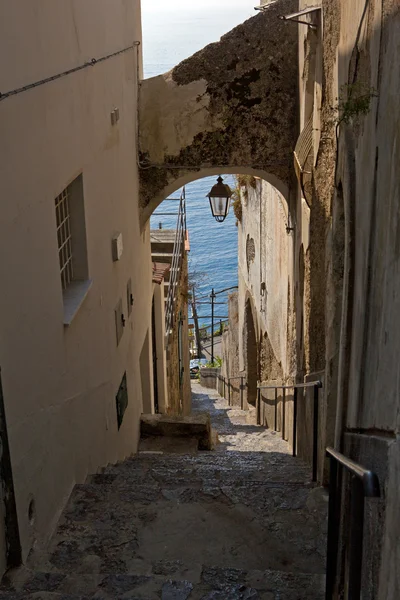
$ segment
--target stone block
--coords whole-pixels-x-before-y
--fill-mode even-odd
[[[210,416],[206,413],[196,413],[196,415],[182,416],[174,416],[157,414],[153,415],[142,415],[141,420],[141,438],[160,436],[194,439],[198,440],[198,450],[212,450],[212,442]]]

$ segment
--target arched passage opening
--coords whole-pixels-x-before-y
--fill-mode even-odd
[[[257,177],[267,182],[278,190],[286,200],[289,205],[289,186],[273,174],[263,170],[255,169],[251,167],[238,165],[234,167],[215,167],[201,168],[183,173],[181,171],[176,173],[174,180],[167,183],[153,195],[141,212],[141,223],[143,228],[154,212],[161,203],[170,196],[188,184],[204,178],[213,176],[217,177],[220,175],[235,175],[242,174]],[[289,215],[289,208],[286,214]]]

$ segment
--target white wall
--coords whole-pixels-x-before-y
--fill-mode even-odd
[[[75,482],[83,482],[88,472],[135,451],[138,438],[138,422],[142,407],[139,364],[139,354],[151,322],[151,272],[149,230],[140,233],[136,157],[137,49],[64,78],[0,102],[0,280],[3,288],[0,297],[0,357],[19,524],[24,558],[34,542],[49,534]],[[139,0],[88,0],[81,2],[70,0],[6,0],[0,4],[0,89],[5,92],[116,51],[141,39]],[[63,327],[63,303],[59,271],[54,198],[81,172],[83,177],[88,250],[89,275],[94,284],[70,327]],[[114,308],[121,297],[126,318],[126,283],[131,276],[135,302],[120,345],[116,346]],[[127,374],[129,403],[121,429],[117,432],[115,398],[124,370]],[[111,237],[121,231],[125,248],[120,262],[114,263],[111,256]],[[121,110],[118,126],[111,127],[110,111],[117,106]],[[32,524],[28,518],[28,505],[33,498],[36,513]]]

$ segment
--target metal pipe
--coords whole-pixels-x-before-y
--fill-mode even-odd
[[[286,391],[287,390],[283,389],[282,404],[282,439],[286,438],[285,437],[286,421]]]
[[[295,458],[296,454],[297,434],[297,408],[298,392],[298,388],[296,387],[294,388],[293,407],[293,450],[292,454]]]
[[[261,423],[261,390],[258,386],[257,391],[257,396],[256,409],[257,421],[257,425],[260,425]]]
[[[211,317],[212,321],[211,326],[211,362],[213,365],[214,361],[214,300],[216,295],[214,292],[214,288],[212,288],[211,299]]]
[[[275,398],[274,415],[274,430],[276,433],[277,429],[277,387],[275,390]]]
[[[266,385],[268,386],[259,385],[257,386],[261,389],[298,389],[312,387],[317,386],[315,387],[321,388],[323,387],[322,382],[318,380],[319,381],[315,381],[301,384],[283,385]]]
[[[330,456],[329,500],[328,513],[327,553],[326,564],[326,577],[325,600],[332,600],[336,577],[339,536],[337,500],[337,486],[338,464],[334,458]]]
[[[350,534],[348,562],[348,571],[346,577],[348,592],[348,600],[359,600],[361,597],[361,591],[362,569],[364,514],[365,503],[363,485],[362,481],[353,475],[351,483],[350,529]]]
[[[313,410],[313,448],[312,471],[312,480],[313,482],[317,481],[318,452],[318,439],[319,417],[319,396],[318,387],[314,385],[314,392],[313,403],[314,403]]]
[[[330,447],[328,447],[326,451],[327,455],[335,460],[363,482],[364,495],[367,497],[380,497],[380,490],[379,479],[375,473],[363,467],[347,457]]]
[[[241,408],[243,411],[243,390],[244,388],[243,377],[240,377],[241,382],[240,385],[240,394]]]

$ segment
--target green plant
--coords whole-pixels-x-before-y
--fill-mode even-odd
[[[241,202],[240,187],[238,186],[237,185],[233,193],[233,200],[232,205],[235,216],[238,222],[242,221],[243,212],[242,201]]]
[[[218,368],[222,366],[222,358],[218,356],[214,357],[214,362],[209,361],[206,365],[207,368]]]
[[[364,82],[358,82],[353,84],[346,84],[341,87],[338,102],[336,109],[339,115],[338,120],[338,124],[343,122],[347,124],[361,115],[365,115],[369,113],[371,105],[371,100],[378,95],[375,89],[367,86]]]
[[[254,189],[256,189],[257,183],[257,181],[255,177],[251,175],[239,174],[237,175],[236,176],[236,180],[239,186],[247,188],[250,187]]]

